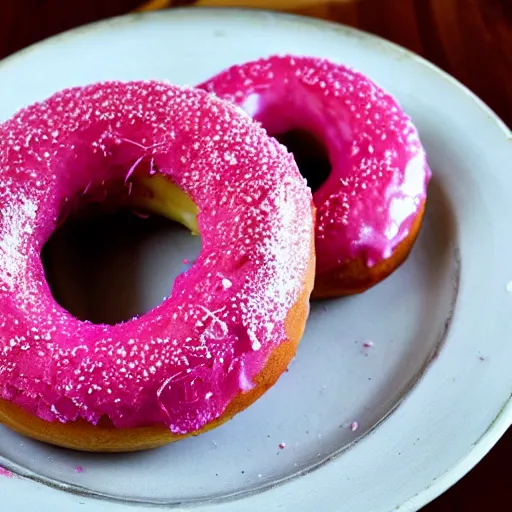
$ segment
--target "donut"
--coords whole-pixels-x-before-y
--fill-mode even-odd
[[[241,107],[294,153],[301,171],[314,191],[313,198],[317,210],[316,229],[316,276],[313,298],[326,298],[360,293],[380,282],[405,261],[414,243],[421,225],[426,202],[427,187],[431,174],[418,133],[411,120],[402,110],[396,100],[363,74],[325,59],[285,55],[266,58],[228,68],[198,86]]]
[[[314,276],[314,207],[311,194],[291,155],[245,113],[233,105],[192,87],[177,87],[159,81],[105,82],[66,89],[20,111],[0,126],[0,351],[0,422],[15,431],[43,442],[85,451],[133,451],[155,447],[214,428],[248,407],[276,382],[293,357],[305,326]],[[148,313],[114,325],[95,324],[75,318],[52,298],[40,255],[44,245],[64,218],[94,205],[137,207],[175,219],[201,235],[202,248],[196,262],[176,279],[167,299]]]

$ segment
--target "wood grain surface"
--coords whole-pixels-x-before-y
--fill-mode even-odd
[[[218,5],[272,8],[336,21],[372,32],[404,46],[424,56],[460,80],[492,107],[508,125],[512,126],[512,0],[223,0],[151,0],[146,3],[140,0],[91,0],[76,2],[68,0],[3,0],[0,5],[0,58],[48,36],[85,23],[138,9],[146,10],[191,4],[210,6]],[[445,494],[423,509],[423,512],[499,512],[512,510],[512,471],[508,458],[512,453],[512,430],[505,436],[482,462],[463,479]]]

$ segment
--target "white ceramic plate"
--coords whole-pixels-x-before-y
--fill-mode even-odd
[[[153,451],[128,455],[90,455],[62,450],[32,442],[0,427],[0,464],[17,474],[10,478],[0,478],[0,491],[12,511],[147,510],[154,506],[201,511],[252,511],[269,510],[379,512],[416,510],[450,486],[480,460],[510,425],[512,416],[512,297],[509,230],[512,217],[512,134],[486,106],[454,80],[420,58],[392,44],[349,28],[292,16],[236,10],[179,10],[132,15],[81,28],[38,44],[4,61],[0,66],[0,120],[19,108],[65,87],[105,79],[167,79],[177,83],[194,84],[232,64],[275,53],[311,54],[357,67],[396,95],[418,125],[434,171],[426,219],[418,242],[408,262],[389,279],[360,297],[314,304],[306,333],[290,370],[263,399],[223,427],[202,436]],[[181,231],[157,228],[138,247],[128,266],[141,259],[134,298],[138,309],[152,307],[165,293],[179,269],[178,260],[197,249]],[[366,349],[363,342],[372,341],[374,346]]]

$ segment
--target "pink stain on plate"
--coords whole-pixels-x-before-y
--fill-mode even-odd
[[[84,468],[81,466],[77,466],[75,469],[76,472],[79,473],[84,473]]]
[[[13,473],[5,468],[1,466],[0,467],[0,476],[8,477],[9,478],[13,477]]]

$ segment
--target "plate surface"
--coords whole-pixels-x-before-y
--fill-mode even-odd
[[[410,259],[395,275],[360,297],[315,303],[297,357],[275,387],[251,408],[213,432],[150,452],[127,455],[89,455],[47,447],[0,428],[0,464],[21,476],[0,479],[0,492],[10,498],[10,510],[149,510],[156,505],[202,511],[255,511],[266,510],[379,512],[416,510],[449,487],[483,457],[512,422],[512,361],[512,295],[511,242],[506,235],[512,215],[512,135],[487,107],[451,78],[418,57],[381,39],[341,26],[293,16],[238,10],[187,9],[126,16],[71,31],[29,48],[0,63],[0,121],[28,103],[44,98],[64,87],[108,79],[162,79],[194,85],[230,65],[276,53],[294,53],[324,57],[358,68],[396,96],[418,127],[434,172],[425,222]],[[183,259],[198,251],[197,241],[166,225],[153,225],[148,236],[137,239],[133,258],[123,258],[126,240],[121,238],[103,265],[130,269],[137,261],[139,280],[129,306],[147,310],[167,293]],[[97,275],[115,290],[117,276],[102,269]]]

